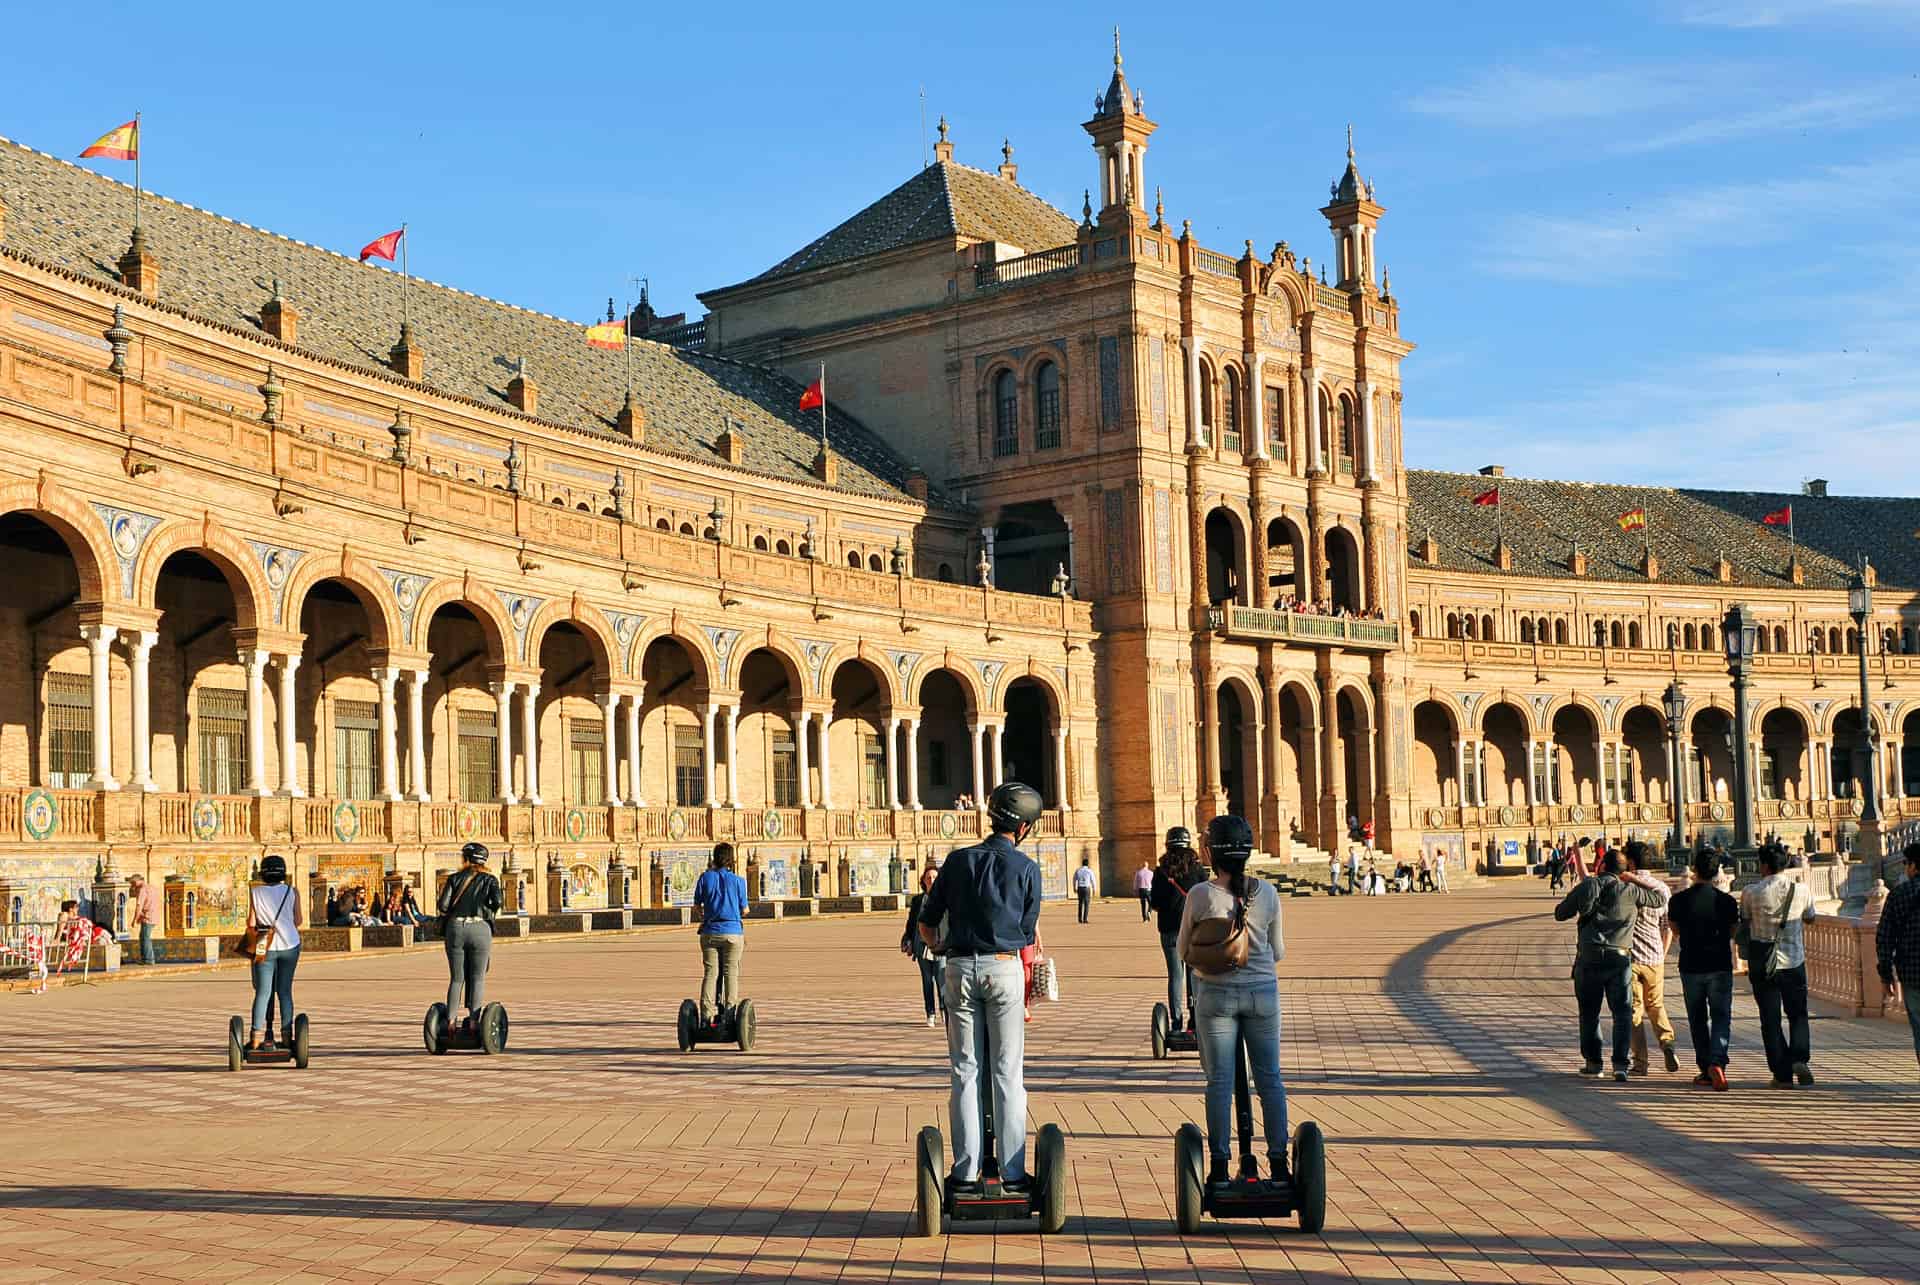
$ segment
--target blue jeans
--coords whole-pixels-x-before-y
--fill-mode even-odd
[[[1277,982],[1249,986],[1217,984],[1196,976],[1194,1006],[1201,1057],[1207,1076],[1205,1102],[1211,1157],[1224,1165],[1232,1156],[1232,1128],[1236,1037],[1244,1039],[1252,1069],[1252,1086],[1260,1098],[1271,1172],[1277,1172],[1285,1160],[1289,1135],[1285,1092],[1279,1062],[1280,1016]]]
[[[939,957],[925,953],[917,961],[921,977],[923,1002],[927,1016],[932,1017],[944,1007],[941,991],[942,962]]]
[[[1726,971],[1709,973],[1682,973],[1680,977],[1689,1029],[1699,1070],[1705,1074],[1713,1065],[1724,1069],[1728,1066],[1729,1054],[1733,973]]]
[[[155,961],[155,954],[152,943],[153,927],[152,923],[141,923],[139,927],[139,944],[140,960],[143,965],[153,965]]]
[[[1578,962],[1573,976],[1578,1010],[1580,1048],[1585,1063],[1596,1066],[1601,1063],[1602,1043],[1599,1032],[1599,1015],[1603,1000],[1610,1011],[1612,1022],[1612,1069],[1623,1072],[1629,1068],[1632,1025],[1629,990],[1630,960],[1626,954],[1610,953],[1606,957]]]
[[[1172,1030],[1183,1029],[1186,1003],[1186,966],[1177,956],[1178,933],[1161,932],[1160,938],[1167,975],[1167,988],[1169,1016]]]
[[[1920,1061],[1920,986],[1902,985],[1905,1008],[1914,1040],[1916,1059]]]
[[[269,951],[263,960],[251,964],[254,997],[250,1031],[260,1031],[267,1025],[269,996],[277,997],[279,1018],[283,1033],[290,1032],[293,1024],[292,983],[301,948],[297,945],[289,949]]]
[[[951,1073],[950,1118],[954,1144],[953,1178],[970,1182],[980,1177],[984,1148],[980,1082],[984,1062],[990,1060],[994,1132],[1001,1179],[1007,1182],[1025,1177],[1027,1105],[1023,1079],[1024,1037],[1024,971],[1016,957],[950,957],[944,963],[944,994],[947,1010]]]
[[[1759,969],[1749,969],[1749,981],[1759,1010],[1762,1041],[1771,1075],[1776,1080],[1792,1080],[1794,1066],[1811,1061],[1811,1039],[1806,968],[1804,964],[1778,970],[1771,980],[1762,978]]]

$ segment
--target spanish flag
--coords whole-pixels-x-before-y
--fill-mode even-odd
[[[1644,508],[1634,508],[1618,516],[1616,520],[1618,525],[1623,532],[1646,529],[1647,523],[1647,515]]]
[[[109,131],[80,154],[82,158],[102,157],[119,160],[138,160],[139,128],[137,118]]]
[[[623,350],[626,344],[625,323],[621,321],[609,321],[587,327],[585,332],[587,344],[593,348],[616,351]]]

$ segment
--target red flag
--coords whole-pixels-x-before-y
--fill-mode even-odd
[[[403,228],[391,232],[367,244],[359,252],[359,261],[364,263],[371,257],[378,257],[390,261],[395,259],[398,245],[405,232]]]
[[[1784,525],[1792,526],[1792,505],[1790,504],[1782,508],[1764,515],[1761,520],[1762,524],[1776,526]]]
[[[799,401],[798,409],[802,411],[823,407],[824,403],[822,380],[817,380],[807,386]]]
[[[1475,497],[1472,502],[1474,506],[1494,506],[1499,504],[1499,490],[1496,486]]]

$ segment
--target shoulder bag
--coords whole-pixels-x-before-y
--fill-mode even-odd
[[[1251,933],[1246,921],[1246,900],[1235,897],[1232,913],[1228,916],[1196,919],[1189,934],[1187,963],[1202,974],[1224,974],[1245,966],[1250,952]],[[1249,897],[1257,892],[1258,885],[1255,881],[1249,889]]]
[[[1788,881],[1785,907],[1772,941],[1752,938],[1750,921],[1743,915],[1736,931],[1736,940],[1752,974],[1770,982],[1783,967],[1780,939],[1792,917],[1795,894],[1794,885]]]

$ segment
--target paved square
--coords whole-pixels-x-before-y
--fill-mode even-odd
[[[1579,1082],[1567,967],[1572,931],[1551,921],[1546,893],[1527,885],[1432,896],[1285,902],[1284,1058],[1293,1119],[1317,1119],[1329,1135],[1330,1211],[1324,1236],[1301,1237],[1290,1223],[1215,1225],[1184,1241],[1171,1224],[1170,1137],[1181,1120],[1202,1118],[1198,1062],[1150,1058],[1147,1013],[1163,990],[1157,941],[1130,901],[1099,904],[1088,927],[1050,904],[1041,928],[1061,967],[1064,1001],[1037,1010],[1026,1059],[1034,1120],[1065,1128],[1074,1183],[1067,1232],[1043,1238],[1029,1224],[969,1225],[934,1241],[907,1239],[914,1131],[946,1115],[943,1037],[921,1025],[916,972],[897,950],[901,920],[888,916],[751,925],[744,974],[761,1019],[759,1048],[676,1050],[674,1010],[698,985],[698,957],[690,930],[501,944],[489,991],[512,1008],[512,1048],[505,1058],[424,1053],[419,1020],[446,982],[437,952],[302,961],[295,996],[314,1021],[314,1065],[226,1072],[223,1029],[251,994],[238,970],[0,997],[0,1079],[10,1177],[0,1188],[0,1280],[845,1281],[1851,1281],[1920,1279],[1920,1083],[1904,1026],[1821,1017],[1814,1025],[1815,1090],[1769,1091],[1745,989],[1736,998],[1733,1093],[1701,1094],[1683,1071],[1617,1086]]]

